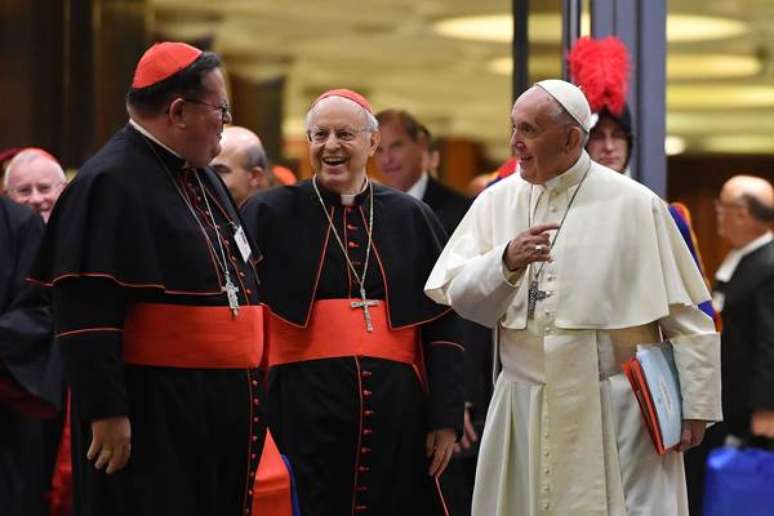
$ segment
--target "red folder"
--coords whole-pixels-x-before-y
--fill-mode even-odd
[[[639,361],[635,357],[623,364],[623,372],[628,379],[631,385],[640,407],[646,427],[647,428],[656,450],[659,455],[663,455],[669,451],[665,446],[661,432],[657,414],[651,392]]]

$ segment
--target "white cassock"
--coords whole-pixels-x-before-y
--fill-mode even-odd
[[[663,201],[644,186],[594,162],[584,153],[571,169],[542,186],[530,185],[516,173],[482,192],[449,241],[428,279],[425,292],[437,302],[450,305],[462,316],[499,331],[496,361],[500,369],[482,438],[473,501],[473,516],[603,516],[614,515],[671,516],[688,514],[682,454],[673,451],[659,458],[644,426],[639,407],[620,366],[635,353],[637,345],[671,339],[681,384],[684,419],[721,420],[719,337],[710,319],[695,306],[710,298],[706,286]],[[538,282],[547,297],[537,302],[534,319],[527,318],[528,285],[540,265],[534,264],[516,275],[506,270],[501,259],[508,242],[532,225],[560,221],[575,191],[579,190]]]

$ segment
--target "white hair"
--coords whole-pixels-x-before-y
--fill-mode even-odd
[[[361,110],[364,115],[366,122],[366,130],[371,133],[376,132],[379,128],[379,124],[376,118],[372,113],[356,102],[348,98],[334,95],[333,96],[327,97],[314,104],[306,113],[304,121],[304,127],[307,132],[310,130],[312,120],[317,113],[321,104],[327,100],[333,98],[342,99],[355,105]]]
[[[8,165],[3,180],[4,190],[8,189],[11,175],[18,169],[23,172],[23,166],[28,164],[38,159],[42,159],[51,163],[54,167],[56,176],[62,181],[66,183],[66,176],[60,164],[52,157],[40,149],[33,148],[23,150],[13,157]]]

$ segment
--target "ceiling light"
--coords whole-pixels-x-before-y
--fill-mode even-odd
[[[757,58],[747,55],[721,54],[682,54],[670,53],[667,57],[667,79],[672,80],[695,79],[710,79],[740,77],[747,77],[757,75],[762,71],[762,64]]]
[[[750,85],[734,84],[712,85],[680,84],[678,85],[670,85],[667,89],[667,104],[670,110],[681,109],[728,109],[774,107],[774,86],[764,85]]]
[[[435,32],[444,36],[471,40],[508,43],[513,40],[513,18],[511,14],[492,15],[470,16],[444,19],[434,23],[433,28]],[[530,15],[529,24],[529,39],[531,43],[554,43],[561,40],[562,28],[562,22],[560,14],[542,13]],[[585,12],[581,18],[582,33],[590,33],[590,16]]]
[[[761,135],[757,136],[749,135],[732,136],[728,135],[707,138],[701,141],[701,146],[703,150],[720,153],[767,154],[774,153],[774,140],[768,135]]]
[[[674,80],[735,78],[754,76],[759,74],[762,70],[762,63],[754,57],[750,56],[727,54],[669,54],[667,61],[667,80]],[[531,75],[542,76],[553,76],[561,74],[560,62],[555,56],[543,54],[534,54],[530,57],[529,70]],[[488,67],[494,74],[511,76],[513,69],[512,57],[505,56],[491,60]]]
[[[719,17],[683,14],[669,14],[667,18],[667,40],[672,43],[679,43],[728,38],[742,35],[749,31],[747,24],[739,20]],[[435,32],[444,36],[471,40],[506,43],[512,42],[513,36],[513,14],[497,14],[491,15],[469,16],[443,19],[434,23],[433,28]],[[536,13],[529,16],[529,42],[534,43],[556,43],[561,40],[562,22],[560,13]],[[581,33],[589,35],[590,19],[589,13],[583,13],[581,20]]]
[[[748,30],[747,24],[739,20],[728,18],[701,15],[679,14],[667,15],[667,42],[676,43],[691,42],[735,37],[745,34]]]
[[[683,153],[686,148],[686,143],[684,139],[680,137],[676,136],[667,136],[665,139],[665,153],[669,156],[677,155]]]

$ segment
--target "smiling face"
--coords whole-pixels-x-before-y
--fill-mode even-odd
[[[424,141],[413,141],[402,123],[399,119],[395,118],[385,123],[380,125],[381,140],[376,153],[376,161],[384,177],[385,183],[394,188],[404,191],[409,190],[419,179],[425,169],[424,166],[429,156],[427,146]]]
[[[9,168],[6,187],[8,196],[14,201],[27,205],[40,214],[44,221],[48,221],[49,216],[65,185],[66,181],[61,167],[51,159],[38,155],[33,151],[27,151],[25,155],[19,155]]]
[[[518,160],[522,178],[533,184],[542,184],[565,171],[576,161],[580,153],[579,144],[581,138],[580,129],[567,121],[559,105],[546,93],[541,88],[533,87],[519,97],[515,103],[511,115],[513,131],[510,144],[513,152]]]
[[[309,151],[311,165],[321,185],[327,189],[339,193],[356,193],[360,191],[366,176],[366,165],[369,157],[374,155],[379,142],[379,131],[371,132],[367,127],[367,119],[364,109],[354,102],[344,98],[335,96],[323,99],[314,106],[309,118],[308,129]]]

